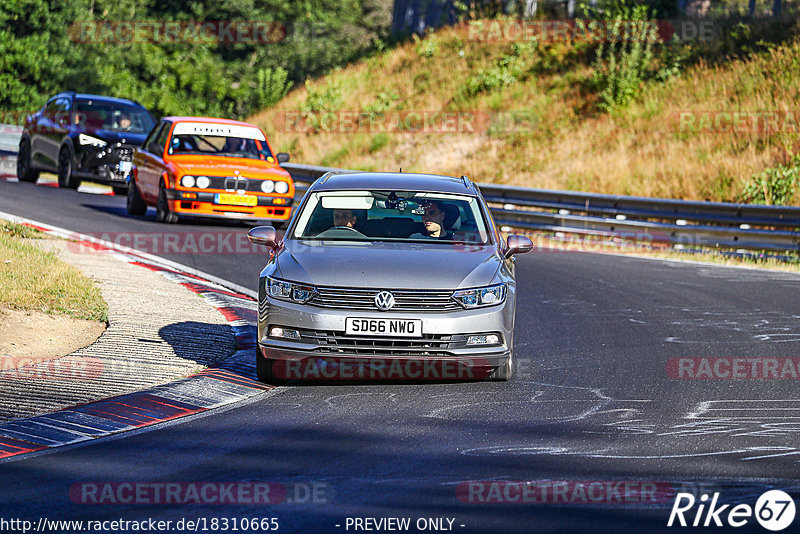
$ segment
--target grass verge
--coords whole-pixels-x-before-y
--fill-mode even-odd
[[[0,305],[13,309],[39,311],[50,314],[59,314],[85,320],[108,321],[108,308],[100,293],[99,288],[76,268],[59,260],[54,253],[41,250],[29,241],[43,238],[44,234],[28,226],[3,221],[0,225]]]

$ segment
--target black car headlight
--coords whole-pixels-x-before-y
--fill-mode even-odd
[[[273,298],[290,301],[298,303],[305,303],[312,299],[317,293],[316,289],[312,286],[304,285],[280,280],[272,278],[267,278],[267,287],[269,296]]]
[[[96,137],[81,133],[78,137],[79,145],[91,145],[97,147],[105,147],[107,144],[107,142],[103,140]]]
[[[468,309],[502,304],[505,300],[507,291],[507,283],[501,283],[484,287],[461,290],[456,291],[452,294],[452,298],[462,306]]]

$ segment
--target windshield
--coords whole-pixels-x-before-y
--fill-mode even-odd
[[[153,117],[144,109],[124,104],[92,101],[77,101],[75,107],[75,124],[86,128],[143,134],[149,133],[155,125]]]
[[[205,123],[179,122],[174,128],[168,150],[169,154],[195,154],[256,159],[274,162],[273,156],[266,142],[266,138],[261,130],[254,126]]]
[[[331,191],[311,194],[299,216],[293,234],[295,238],[310,240],[385,241],[414,241],[418,242],[490,244],[488,228],[477,199],[473,197],[416,191]]]

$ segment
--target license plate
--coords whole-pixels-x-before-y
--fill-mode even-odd
[[[218,204],[253,207],[257,205],[258,199],[254,196],[234,194],[229,194],[221,193],[215,195],[215,203]]]
[[[417,319],[411,320],[402,319],[350,318],[346,318],[345,327],[345,335],[368,335],[398,337],[422,337],[422,320]]]
[[[119,164],[119,171],[126,174],[130,172],[132,168],[132,162],[126,161],[120,161]]]

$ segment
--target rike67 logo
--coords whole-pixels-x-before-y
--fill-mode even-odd
[[[780,531],[789,527],[794,520],[796,512],[795,504],[792,498],[785,492],[778,490],[771,490],[762,494],[758,499],[754,508],[747,504],[737,504],[733,506],[729,504],[718,504],[720,493],[715,491],[709,503],[709,495],[703,493],[698,500],[690,493],[677,493],[667,524],[668,527],[676,526],[685,527],[719,527],[728,526],[738,528],[746,525],[754,518],[764,528],[771,531]]]

